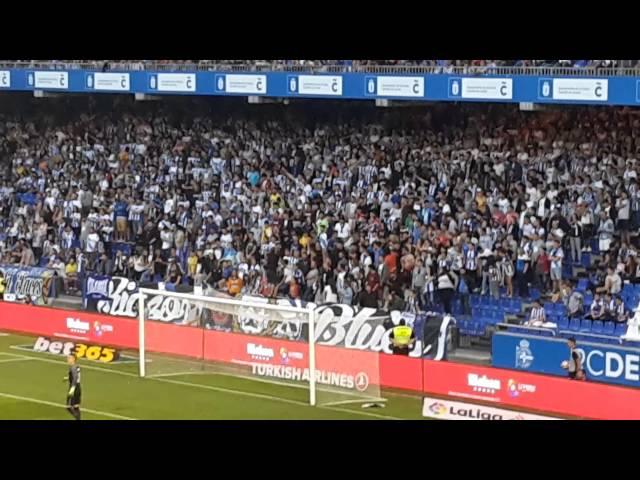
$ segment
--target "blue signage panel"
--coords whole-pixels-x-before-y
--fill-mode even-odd
[[[500,368],[515,369],[561,376],[567,376],[567,371],[562,368],[562,362],[569,359],[569,350],[565,339],[524,335],[501,332],[496,332],[492,338],[492,366]],[[578,342],[577,350],[582,360],[583,366],[588,380],[617,384],[636,387],[640,387],[640,348],[625,347],[611,344],[606,344]]]
[[[279,72],[260,73],[250,72],[189,72],[115,71],[105,72],[78,70],[48,70],[0,69],[0,90],[41,90],[63,92],[141,93],[159,95],[219,95],[240,96],[257,95],[282,98],[291,97],[349,99],[372,99],[377,98],[420,101],[510,102],[618,105],[640,106],[640,77],[577,77],[501,76],[490,75],[474,76],[439,74],[399,74],[379,75],[364,73],[322,74]]]

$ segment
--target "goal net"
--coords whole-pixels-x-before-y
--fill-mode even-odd
[[[382,401],[380,394],[379,353],[375,352],[318,344],[316,337],[316,313],[312,307],[273,304],[265,299],[239,300],[156,290],[140,289],[138,297],[139,343],[139,374],[143,377],[175,377],[173,381],[194,382],[195,375],[204,376],[197,378],[197,382],[219,388],[230,388],[278,397],[282,396],[314,405],[328,405],[377,402]],[[168,297],[165,301],[175,311],[180,311],[181,322],[177,324],[148,319],[147,298]]]

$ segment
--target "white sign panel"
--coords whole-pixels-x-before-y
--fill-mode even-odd
[[[560,420],[557,418],[531,414],[510,410],[485,406],[481,405],[446,400],[430,397],[424,397],[423,406],[423,417],[447,420]]]
[[[216,89],[220,91],[224,91],[228,93],[264,94],[267,92],[267,79],[266,75],[241,74],[218,75]]]
[[[32,77],[28,77],[29,86],[34,86],[35,88],[52,89],[60,89],[65,90],[69,88],[68,79],[68,72],[64,71],[42,71],[38,72],[34,72]]]
[[[3,70],[1,71],[0,72],[0,88],[10,88],[11,84],[11,72],[7,70]]]
[[[88,85],[89,88],[94,88],[95,90],[110,91],[130,91],[130,73],[94,73],[92,77],[88,77],[88,83],[92,82],[94,85]]]
[[[461,97],[472,99],[499,99],[510,100],[513,96],[513,81],[509,78],[461,78]]]
[[[194,74],[159,73],[157,75],[157,84],[156,88],[158,91],[173,92],[196,92],[196,75]]]
[[[578,100],[599,101],[606,102],[608,99],[608,80],[604,79],[576,79],[562,78],[553,80],[553,100]]]
[[[424,77],[402,77],[380,76],[377,79],[377,89],[376,93],[378,96],[401,97],[424,97]]]
[[[342,96],[342,76],[312,75],[300,75],[298,78],[298,82],[297,93],[305,95],[321,95]]]

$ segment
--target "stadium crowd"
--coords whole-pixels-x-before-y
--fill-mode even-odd
[[[268,69],[285,70],[289,68],[300,70],[321,70],[333,67],[338,67],[346,70],[365,71],[379,67],[397,67],[401,69],[407,67],[431,67],[432,73],[448,73],[459,67],[467,69],[469,73],[490,73],[492,68],[501,67],[571,67],[576,69],[591,68],[633,68],[638,66],[639,60],[491,60],[487,59],[473,60],[285,60],[270,59],[272,60],[46,60],[0,61],[4,64],[18,63],[24,66],[49,65],[63,69],[96,68],[104,71],[121,69],[130,70],[139,70],[171,68],[202,70],[218,70],[228,68]]]
[[[141,104],[129,99],[106,96],[40,101],[24,98],[3,104],[0,120],[0,154],[5,168],[0,186],[0,263],[52,267],[70,290],[78,289],[78,278],[87,273],[124,276],[143,282],[164,282],[169,289],[181,284],[210,286],[236,296],[244,293],[412,310],[441,302],[449,313],[453,296],[461,296],[467,314],[471,292],[498,297],[503,287],[507,295],[528,298],[533,287],[555,301],[564,300],[576,314],[576,272],[584,253],[599,256],[584,272],[603,309],[590,314],[606,316],[605,295],[614,303],[624,280],[638,281],[640,274],[635,234],[640,224],[640,190],[638,186],[640,118],[634,110],[618,108],[580,108],[543,112],[521,112],[512,105],[441,105],[380,110],[368,104],[342,103],[249,106],[236,99],[175,99]]]

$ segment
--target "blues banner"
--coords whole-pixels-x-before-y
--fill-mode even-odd
[[[569,350],[565,339],[515,334],[504,332],[496,332],[492,339],[492,366],[500,368],[515,369],[538,373],[543,373],[561,376],[566,376],[568,372],[561,367],[562,362],[569,359]],[[640,348],[635,348],[609,344],[578,342],[577,348],[588,380],[636,387],[640,387]]]
[[[3,274],[6,281],[5,299],[12,299],[16,301],[21,301],[29,297],[34,304],[39,305],[46,305],[48,300],[54,293],[54,271],[50,269],[34,267],[22,267],[4,264],[6,265],[0,265],[0,270]]]
[[[13,91],[48,91],[60,93],[108,93],[162,95],[247,96],[284,98],[381,99],[416,101],[450,101],[621,105],[640,106],[640,77],[624,76],[596,77],[558,77],[527,75],[467,75],[438,73],[420,74],[376,74],[352,72],[331,74],[319,73],[267,72],[263,73],[199,71],[194,72],[117,71],[5,69],[0,71],[0,90]]]
[[[411,313],[369,308],[362,308],[341,304],[331,304],[317,305],[289,299],[270,299],[245,295],[240,299],[255,305],[251,306],[215,304],[182,299],[159,294],[145,296],[146,319],[183,325],[198,326],[214,330],[302,341],[308,341],[308,329],[304,320],[295,313],[270,309],[261,309],[257,305],[267,303],[285,306],[311,307],[316,310],[316,340],[319,344],[363,350],[368,350],[391,353],[389,336],[392,330],[403,318],[408,326],[412,326],[416,335],[416,345],[410,355],[438,360],[446,360],[446,347],[453,319],[439,315],[422,313],[417,315]],[[90,276],[86,280],[83,291],[83,301],[85,309],[112,316],[138,317],[138,282],[120,277]],[[224,293],[211,290],[206,292],[207,297],[231,298]],[[144,288],[157,288],[157,285],[145,285]]]

